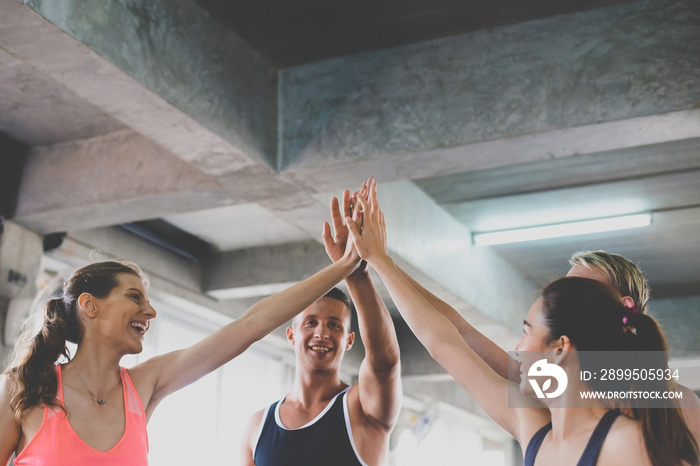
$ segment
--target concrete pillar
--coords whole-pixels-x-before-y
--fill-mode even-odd
[[[36,280],[39,275],[43,250],[43,244],[41,236],[12,222],[7,222],[0,237],[0,327],[2,331],[2,344],[9,346],[13,344],[19,327],[28,315],[33,300],[37,292]]]

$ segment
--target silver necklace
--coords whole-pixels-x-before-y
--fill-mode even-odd
[[[73,360],[71,362],[75,369],[79,379],[81,383],[91,396],[95,399],[99,406],[103,405],[107,402],[107,398],[111,395],[119,384],[121,380],[121,377],[115,385],[104,398],[100,398],[93,393],[84,381],[78,369]]]

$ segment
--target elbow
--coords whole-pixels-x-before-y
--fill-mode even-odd
[[[253,315],[245,314],[234,322],[241,328],[237,333],[245,337],[251,344],[260,340],[263,338],[269,333],[269,329]]]
[[[372,371],[378,374],[385,374],[390,375],[396,372],[400,372],[400,358],[397,353],[396,357],[381,358],[380,360],[374,360],[370,361],[370,366],[372,367]]]
[[[424,345],[432,358],[441,365],[446,361],[453,352],[450,349],[451,346],[450,343],[442,340],[436,340]]]
[[[386,349],[378,353],[373,351],[369,354],[366,354],[369,365],[375,373],[390,373],[399,368],[400,366],[400,352],[397,344],[395,348]]]

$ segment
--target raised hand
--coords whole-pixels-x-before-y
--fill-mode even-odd
[[[342,214],[341,211],[341,206],[337,198],[332,198],[330,208],[333,227],[333,232],[331,232],[331,227],[328,222],[324,222],[322,236],[326,252],[330,259],[335,263],[342,258],[350,246],[354,249],[352,241],[348,242],[349,233],[346,219],[351,218],[350,223],[356,224],[360,230],[362,227],[362,212],[357,199],[360,198],[366,199],[369,193],[368,186],[374,179],[370,178],[362,184],[359,191],[351,194],[349,190],[344,191],[342,197]],[[366,271],[366,264],[362,264],[357,271]]]
[[[331,232],[331,228],[328,222],[324,222],[322,236],[326,252],[329,257],[333,262],[337,262],[345,253],[348,236],[348,228],[343,222],[344,218],[352,217],[353,213],[352,204],[352,198],[349,190],[345,190],[342,197],[343,201],[343,214],[341,215],[339,202],[336,197],[332,197],[330,206],[331,216],[331,220],[333,223],[333,235]]]
[[[377,183],[373,179],[369,185],[369,200],[365,199],[359,195],[357,200],[363,214],[361,228],[354,222],[347,222],[349,230],[356,248],[362,259],[370,263],[376,260],[387,257],[388,253],[387,246],[386,231],[384,215],[379,206],[377,195]]]

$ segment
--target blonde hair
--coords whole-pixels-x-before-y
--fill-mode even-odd
[[[569,261],[571,266],[582,266],[588,269],[600,272],[607,278],[609,282],[623,297],[628,296],[633,299],[635,307],[642,313],[647,313],[651,290],[641,269],[633,262],[621,255],[609,253],[601,250],[594,251],[582,251],[573,254]]]

